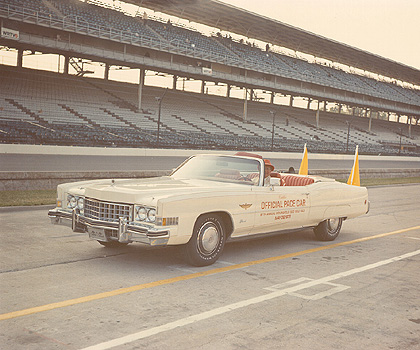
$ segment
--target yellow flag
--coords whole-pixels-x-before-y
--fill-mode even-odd
[[[358,146],[356,146],[355,156],[354,160],[354,164],[350,175],[348,179],[347,184],[351,185],[360,186],[360,180],[359,167],[358,150]]]
[[[304,152],[301,163],[299,170],[299,175],[308,175],[308,157],[306,143],[304,147]]]

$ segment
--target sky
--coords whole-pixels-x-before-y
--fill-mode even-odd
[[[420,31],[419,27],[420,9],[420,0],[257,0],[218,0],[288,24],[305,30],[378,55],[415,68],[420,70]]]

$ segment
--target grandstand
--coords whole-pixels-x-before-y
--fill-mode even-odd
[[[357,144],[361,153],[420,155],[420,89],[420,71],[335,42],[323,46],[325,57],[331,57],[332,51],[343,50],[354,56],[353,64],[364,57],[371,61],[370,71],[379,74],[392,71],[394,81],[379,80],[288,56],[275,49],[280,44],[255,32],[255,38],[266,40],[270,45],[262,49],[253,44],[217,33],[209,35],[156,18],[130,15],[102,3],[98,0],[85,2],[74,0],[0,0],[0,15],[3,25],[18,33],[18,40],[2,36],[0,46],[19,50],[16,66],[0,65],[0,143],[7,143],[123,147],[151,147],[209,149],[301,151],[305,142],[311,152],[330,153],[352,152]],[[109,66],[122,65],[142,70],[140,76],[148,70],[174,75],[174,87],[167,89],[145,85],[142,79],[136,84],[108,80]],[[24,49],[66,56],[64,71],[60,73],[30,69],[21,66]],[[106,64],[104,79],[92,78],[74,59],[80,57]],[[175,88],[177,76],[203,81],[201,92],[187,92]],[[211,95],[204,91],[205,82],[223,83],[228,86],[226,96]],[[245,21],[250,16],[258,16],[227,5],[223,11]],[[245,100],[231,97],[228,91],[233,85],[250,92]],[[270,104],[255,98],[254,89],[266,90],[272,95]],[[406,124],[372,117],[388,115],[406,116]],[[306,41],[321,39],[295,28],[293,33]],[[165,2],[185,6],[184,13],[194,19],[195,13],[188,5],[174,0]],[[142,6],[161,11],[162,2],[142,1]],[[283,105],[274,103],[275,94],[290,97],[290,103]],[[292,104],[297,96],[308,101],[308,108],[299,108]],[[202,3],[212,11],[217,11],[222,4],[209,0]],[[318,111],[309,108],[312,100],[318,101]],[[272,22],[272,27],[285,30],[279,22]],[[334,103],[339,109],[326,109],[327,103]],[[346,106],[352,113],[340,113],[341,106]],[[77,74],[68,74],[70,64],[77,70]],[[181,16],[172,6],[168,11],[173,15]],[[219,23],[224,24],[224,15],[220,14]]]

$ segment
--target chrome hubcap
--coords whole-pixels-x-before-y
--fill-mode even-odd
[[[202,253],[206,255],[213,253],[216,249],[219,243],[219,236],[220,238],[219,232],[215,226],[207,223],[207,225],[206,225],[202,228],[201,233],[199,236],[200,241],[199,244],[199,248]]]
[[[329,232],[334,232],[338,229],[340,221],[339,217],[334,219],[329,219],[328,222],[328,226]]]

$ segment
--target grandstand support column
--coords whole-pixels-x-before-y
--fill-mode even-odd
[[[246,121],[247,120],[248,106],[248,90],[249,89],[245,88],[244,105],[243,115],[243,119]]]
[[[201,94],[204,94],[205,92],[205,87],[206,81],[204,80],[202,80],[201,89]]]
[[[319,128],[319,120],[320,112],[319,107],[316,112],[316,127]]]
[[[138,95],[138,111],[141,111],[142,109],[142,90],[144,85],[145,79],[145,70],[144,68],[140,68],[139,75]]]
[[[104,79],[104,80],[108,81],[109,79],[109,72],[110,68],[109,63],[105,63]]]
[[[290,107],[293,107],[293,102],[294,98],[293,95],[290,95],[290,99],[289,104]]]
[[[63,74],[68,75],[69,73],[69,65],[70,57],[67,55],[65,55],[64,58],[64,67]]]
[[[175,75],[173,77],[173,85],[172,89],[175,90],[176,90],[177,80],[178,77]]]
[[[411,132],[412,120],[412,116],[411,116],[407,118],[408,120],[409,125],[408,130],[408,134],[411,139]]]
[[[18,49],[17,62],[17,67],[22,68],[23,62],[23,49],[21,48]]]

